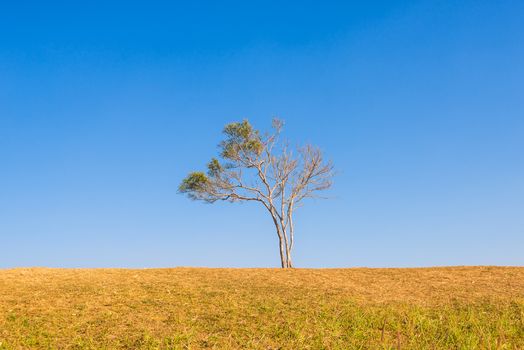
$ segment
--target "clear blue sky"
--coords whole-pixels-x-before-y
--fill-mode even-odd
[[[467,1],[253,2],[90,1],[83,4],[69,1],[4,1],[0,6],[0,267],[29,266],[83,267],[226,266],[278,266],[277,242],[269,216],[254,204],[201,204],[177,194],[177,186],[187,172],[201,168],[216,152],[223,125],[246,117],[263,130],[275,114],[287,121],[287,136],[296,143],[309,141],[322,147],[340,172],[329,201],[311,202],[297,213],[296,265],[302,267],[477,265],[524,265],[524,3],[520,1]]]

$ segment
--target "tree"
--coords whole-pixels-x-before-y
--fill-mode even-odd
[[[292,150],[287,142],[280,137],[283,126],[282,120],[274,119],[272,125],[272,132],[263,135],[252,127],[248,120],[227,124],[223,131],[225,138],[219,145],[221,160],[213,158],[207,166],[207,172],[192,172],[184,179],[179,187],[179,191],[194,200],[200,200],[210,203],[221,201],[237,202],[246,201],[258,202],[270,213],[277,234],[282,268],[293,268],[292,253],[294,242],[294,228],[293,215],[296,208],[300,207],[306,198],[320,198],[317,193],[332,187],[333,166],[330,161],[324,161],[322,153],[319,148],[309,145]]]

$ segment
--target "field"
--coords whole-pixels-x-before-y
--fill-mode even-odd
[[[49,269],[41,268],[0,270],[0,349],[238,349],[524,349],[524,267],[451,267],[446,268],[388,269],[219,269],[185,268],[133,270],[121,269]]]

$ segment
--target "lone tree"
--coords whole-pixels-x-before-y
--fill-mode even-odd
[[[207,172],[192,172],[184,179],[179,187],[179,191],[194,200],[200,200],[210,203],[221,201],[237,202],[242,201],[252,201],[261,203],[271,216],[277,232],[282,269],[293,267],[292,256],[294,241],[294,227],[293,218],[294,210],[303,204],[305,198],[320,198],[317,193],[332,187],[333,163],[324,161],[321,151],[316,147],[309,145],[292,150],[287,142],[280,137],[283,126],[282,120],[274,119],[272,125],[272,132],[263,135],[246,120],[229,124],[222,130],[226,138],[219,144],[221,160],[213,158],[207,166]]]

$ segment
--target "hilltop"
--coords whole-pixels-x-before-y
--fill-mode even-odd
[[[479,348],[524,349],[524,267],[447,267],[440,268],[380,269],[362,268],[340,269],[217,269],[195,268],[151,269],[65,269],[27,268],[0,270],[0,349],[40,348],[109,349],[117,348],[138,349],[200,349],[205,348],[228,349],[235,348],[258,349],[420,349]]]

